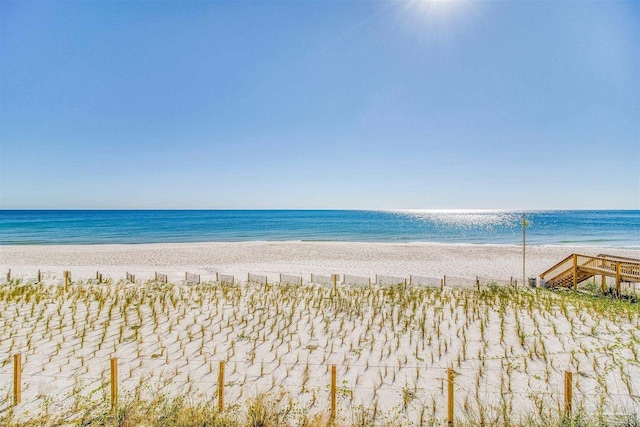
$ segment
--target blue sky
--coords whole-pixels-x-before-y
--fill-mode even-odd
[[[640,209],[640,2],[552,2],[548,1],[412,2],[367,1],[117,2],[9,2],[0,2],[0,208],[395,208]]]

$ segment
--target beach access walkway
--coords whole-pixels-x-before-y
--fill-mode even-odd
[[[602,254],[595,256],[582,255],[574,253],[570,255],[546,271],[540,274],[540,278],[545,281],[548,286],[555,287],[566,287],[576,289],[579,283],[597,276],[601,276],[601,284],[603,293],[607,292],[607,277],[615,278],[615,293],[620,296],[620,287],[622,282],[640,283],[640,259],[621,257],[612,255]]]

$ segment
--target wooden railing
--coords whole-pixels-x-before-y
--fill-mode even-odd
[[[623,259],[618,257],[613,258],[595,257],[591,257],[584,265],[578,264],[582,267],[594,270],[594,274],[607,274],[611,276],[619,275],[622,280],[636,281],[640,280],[640,260],[633,261],[628,258]]]
[[[576,276],[581,274],[594,275],[603,275],[616,278],[616,282],[625,281],[640,282],[640,260],[629,258],[613,256],[601,254],[597,256],[593,256],[578,254],[572,254],[567,257],[540,275],[541,278],[551,282],[564,276],[572,275]]]
[[[543,279],[546,277],[554,278],[560,275],[573,268],[573,253],[546,271],[540,274],[540,278]]]

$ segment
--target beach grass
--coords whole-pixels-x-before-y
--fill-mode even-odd
[[[455,418],[459,425],[567,425],[569,417],[578,425],[638,425],[640,379],[640,305],[633,301],[582,293],[523,288],[516,290],[493,285],[478,290],[455,288],[444,289],[406,286],[356,286],[260,285],[205,283],[199,285],[87,281],[73,282],[69,287],[12,281],[0,286],[0,379],[0,425],[322,425],[328,423],[330,366],[337,365],[337,425],[439,425],[447,419],[446,369],[455,370]],[[18,352],[23,358],[23,403],[11,408],[12,356]],[[115,413],[109,405],[109,359],[118,359],[121,396]],[[572,412],[568,418],[563,403],[563,378],[565,371],[574,373]],[[219,361],[226,362],[224,412],[217,411]]]
[[[372,409],[357,408],[352,418],[334,422],[325,414],[310,415],[303,412],[296,405],[284,406],[276,403],[277,399],[267,395],[261,395],[247,401],[245,411],[239,411],[236,407],[219,414],[214,405],[208,405],[200,400],[189,396],[168,397],[159,394],[145,400],[138,395],[130,396],[123,400],[120,408],[115,412],[106,404],[96,405],[85,402],[76,402],[76,409],[54,414],[42,415],[28,419],[18,419],[11,410],[0,415],[0,424],[5,427],[98,427],[107,426],[130,427],[138,426],[153,427],[277,427],[292,426],[317,427],[359,427],[416,425],[423,426],[445,426],[448,422],[432,418],[425,420],[420,424],[406,424],[389,419],[385,420],[377,420]],[[582,411],[577,411],[570,416],[554,410],[543,413],[532,413],[518,420],[505,419],[490,410],[480,413],[465,412],[463,419],[455,424],[462,427],[510,426],[517,427],[567,427],[571,426],[594,427],[635,427],[640,425],[640,416],[633,414],[614,417],[608,417],[601,413],[592,414]]]

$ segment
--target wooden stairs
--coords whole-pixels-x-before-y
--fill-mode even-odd
[[[567,287],[577,289],[578,284],[595,276],[601,276],[602,291],[606,293],[606,277],[610,277],[615,278],[616,290],[616,294],[620,295],[620,286],[621,282],[631,282],[640,283],[640,260],[631,258],[620,257],[612,255],[600,254],[596,256],[592,256],[577,254],[572,254],[555,265],[548,270],[540,274],[540,278],[545,281],[548,286],[555,287]]]

